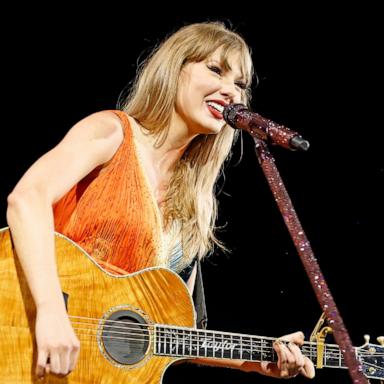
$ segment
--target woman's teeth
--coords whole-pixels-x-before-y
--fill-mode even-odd
[[[215,102],[209,101],[206,103],[221,113],[223,112],[224,108],[224,106]]]

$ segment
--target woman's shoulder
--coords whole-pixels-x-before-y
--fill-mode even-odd
[[[124,130],[123,125],[119,117],[111,111],[106,110],[92,113],[77,122],[67,133],[57,147],[58,149],[63,148],[75,148],[81,152],[87,151],[92,158],[96,158],[97,162],[103,163],[110,160],[123,142],[124,140]]]
[[[88,137],[90,136],[95,139],[104,139],[108,141],[112,141],[121,143],[124,141],[124,137],[132,135],[133,118],[131,117],[123,111],[119,110],[101,110],[88,115],[76,123],[70,130],[67,135],[67,136],[71,137],[73,133],[77,133],[81,136]]]
[[[113,136],[120,134],[123,134],[127,124],[129,124],[128,115],[121,111],[113,110],[104,110],[90,114],[81,120],[76,124],[93,130],[97,138],[104,137],[102,138]]]

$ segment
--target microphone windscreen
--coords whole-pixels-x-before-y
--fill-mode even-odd
[[[224,120],[230,125],[234,128],[238,128],[236,126],[236,117],[239,112],[243,110],[247,110],[248,109],[244,104],[236,103],[234,104],[230,104],[226,106],[225,107],[223,113]]]

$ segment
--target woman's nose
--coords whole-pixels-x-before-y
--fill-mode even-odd
[[[234,102],[236,97],[237,93],[235,86],[235,85],[233,82],[228,80],[222,79],[221,89],[220,90],[220,94],[230,99],[230,102]]]

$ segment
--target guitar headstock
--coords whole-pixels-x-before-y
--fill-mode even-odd
[[[377,338],[377,342],[381,345],[369,343],[370,338],[368,334],[364,336],[365,344],[360,347],[357,347],[357,352],[359,360],[362,363],[364,375],[368,378],[384,380],[384,337],[382,336]]]

